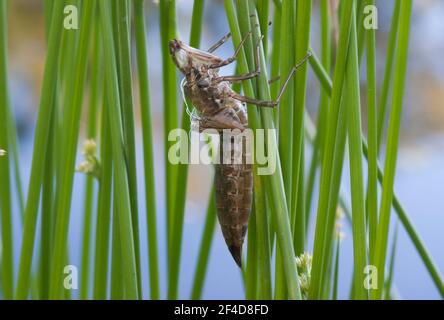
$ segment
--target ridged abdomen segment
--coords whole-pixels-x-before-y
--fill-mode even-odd
[[[236,142],[234,138],[231,138],[228,143],[222,143],[223,139],[221,134],[220,153],[220,163],[215,166],[216,171],[215,175],[216,197],[217,214],[226,243],[236,263],[241,267],[241,259],[242,247],[247,229],[250,212],[251,213],[253,180],[252,165],[247,163],[247,156],[244,138],[241,143]],[[236,164],[236,155],[238,151],[243,151]],[[229,146],[230,144],[230,150],[223,150]],[[225,152],[225,157],[222,156]]]

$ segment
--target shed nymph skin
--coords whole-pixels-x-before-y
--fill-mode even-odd
[[[248,122],[247,113],[243,103],[251,104],[262,107],[274,107],[278,105],[284,91],[296,69],[310,57],[310,53],[291,70],[278,95],[276,101],[259,100],[243,96],[232,90],[230,85],[234,82],[252,79],[260,74],[259,51],[262,38],[257,42],[255,56],[256,70],[245,74],[228,76],[219,76],[219,69],[233,62],[236,58],[247,38],[252,35],[251,30],[241,41],[233,56],[226,59],[217,56],[212,53],[230,38],[230,34],[226,35],[207,51],[203,51],[189,46],[179,40],[174,39],[169,42],[170,53],[177,68],[185,75],[184,92],[199,113],[199,130],[216,129],[221,137],[220,142],[224,141],[223,136],[223,130],[230,129],[241,133],[248,128]],[[246,161],[250,158],[247,154],[246,139],[234,139],[234,132],[227,143],[220,143],[219,157],[223,160],[224,148],[229,147],[228,162],[220,161],[215,166],[216,203],[219,222],[227,245],[236,263],[241,267],[242,253],[242,247],[247,229],[252,204],[253,182],[252,165]],[[241,162],[238,158],[238,153],[242,155]]]
[[[222,80],[218,73],[219,68],[211,67],[222,63],[223,59],[206,52],[192,48],[178,40],[171,40],[170,45],[170,52],[177,67],[185,76],[184,92],[199,112],[199,130],[210,129],[215,129],[219,131],[222,139],[222,129],[238,129],[243,132],[248,126],[247,113],[242,103],[231,96],[234,92],[231,88],[229,81]],[[253,184],[252,165],[246,163],[246,155],[243,151],[241,165],[234,161],[235,150],[244,147],[243,143],[239,146],[232,141],[230,162],[226,164],[215,164],[215,170],[216,202],[218,218],[228,248],[238,266],[242,266],[242,247],[247,229],[252,202],[252,190]],[[223,154],[223,143],[220,143],[220,155]]]

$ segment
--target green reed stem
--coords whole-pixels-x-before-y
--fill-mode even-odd
[[[293,141],[294,137],[291,133],[293,129],[294,114],[295,110],[294,105],[294,79],[291,79],[288,85],[288,90],[283,94],[281,103],[278,109],[279,115],[279,153],[282,160],[282,168],[288,208],[291,208],[293,163]],[[284,83],[290,71],[294,65],[295,49],[293,33],[294,27],[294,20],[295,4],[291,1],[285,1],[283,4],[281,23],[281,43],[278,45],[281,46],[280,67],[280,76],[279,87]],[[275,268],[277,273],[279,268]]]
[[[101,140],[100,149],[101,175],[99,183],[98,196],[97,212],[96,233],[94,271],[93,298],[101,300],[106,299],[107,295],[107,285],[109,270],[108,262],[110,242],[109,237],[110,233],[111,213],[111,199],[113,179],[113,167],[111,153],[112,155],[112,147],[110,139],[109,109],[105,107],[109,105],[109,100],[106,88],[103,89],[103,103],[101,119]],[[113,260],[115,255],[114,241],[120,241],[113,236]],[[119,258],[119,264],[121,259]]]
[[[162,58],[163,88],[164,106],[164,130],[165,150],[166,184],[165,199],[166,197],[166,231],[168,254],[168,273],[169,277],[168,281],[174,290],[174,279],[170,279],[177,274],[171,270],[172,264],[173,254],[170,249],[172,241],[174,220],[175,188],[177,181],[177,168],[168,161],[168,151],[173,144],[167,140],[170,131],[178,127],[177,92],[177,80],[176,69],[170,56],[168,44],[170,40],[176,37],[176,25],[175,0],[161,0],[159,4],[160,6],[160,27]],[[171,292],[170,298],[174,296],[174,292]]]
[[[254,177],[254,205],[256,217],[257,263],[257,288],[256,299],[265,300],[273,298],[272,297],[271,255],[270,236],[269,227],[269,216],[267,210],[264,183],[259,175],[255,174]],[[264,52],[264,59],[267,60],[266,48],[267,38],[265,37],[268,33],[268,4],[262,3],[260,6],[258,2],[258,20],[260,24],[260,31],[257,36],[255,42],[259,42],[259,34],[263,32],[264,38],[263,44]],[[254,13],[255,9],[251,1],[249,11]],[[259,166],[253,166],[253,171],[257,172]],[[253,20],[253,24],[258,22]]]
[[[399,139],[400,126],[406,75],[410,27],[410,21],[412,5],[412,0],[406,0],[401,3],[399,30],[397,40],[398,45],[394,65],[394,74],[393,93],[389,124],[384,172],[384,179],[382,185],[382,190],[380,210],[380,220],[376,239],[374,260],[378,271],[378,289],[372,291],[372,299],[381,299],[384,277],[386,252],[390,218],[391,206],[393,199],[393,189]]]
[[[257,0],[257,4],[256,2],[258,16],[260,28],[264,37],[263,41],[262,41],[264,49],[265,56],[268,56],[268,42],[269,38],[268,36],[269,32],[268,28],[269,20],[270,5],[269,0]]]
[[[364,184],[362,160],[362,146],[361,135],[362,131],[361,124],[361,108],[360,99],[359,76],[358,47],[356,21],[355,23],[356,8],[354,7],[352,11],[352,24],[349,51],[349,57],[346,74],[346,94],[344,98],[346,99],[348,118],[348,133],[350,168],[350,182],[352,209],[353,250],[354,264],[354,288],[355,298],[363,300],[368,298],[368,293],[363,285],[365,275],[363,271],[367,263],[367,253],[366,234]]]
[[[308,225],[310,214],[314,188],[318,164],[322,156],[322,152],[324,147],[325,135],[325,131],[328,111],[329,97],[328,91],[324,88],[322,88],[320,97],[318,117],[316,127],[318,128],[315,140],[313,144],[312,154],[307,181],[306,194],[306,218],[305,224]],[[324,69],[330,72],[331,68],[331,55],[332,51],[331,38],[331,26],[329,10],[329,4],[328,0],[323,0],[320,2],[321,20],[321,61]]]
[[[14,275],[12,225],[11,193],[10,160],[8,155],[0,157],[0,194],[1,234],[2,258],[1,269],[3,293],[5,299],[12,299],[14,290]],[[0,148],[8,150],[9,144],[9,135],[7,122],[9,118],[9,98],[7,62],[7,17],[6,1],[1,1],[0,4],[0,119],[5,122],[0,127]]]
[[[256,213],[253,209],[249,219],[248,239],[247,246],[247,255],[245,271],[245,295],[246,299],[250,300],[254,300],[257,296],[258,286],[258,269],[257,263],[258,253],[257,246]]]
[[[378,147],[377,119],[376,92],[376,48],[375,29],[368,29],[366,38],[366,52],[367,64],[366,68],[367,72],[367,101],[368,135],[368,165],[367,198],[368,229],[369,235],[369,255],[371,260],[372,260],[376,238],[378,214],[378,200],[377,179],[378,163],[377,165]],[[374,5],[374,0],[368,0],[368,5]]]
[[[67,242],[71,202],[74,174],[77,146],[80,124],[80,119],[82,107],[84,86],[85,82],[90,40],[90,29],[92,25],[92,19],[94,11],[94,2],[90,1],[85,3],[81,10],[84,17],[80,25],[80,33],[74,66],[75,66],[72,83],[68,79],[66,90],[72,90],[70,94],[65,94],[72,97],[72,101],[64,111],[63,126],[65,133],[62,138],[64,156],[63,154],[60,159],[62,159],[59,183],[57,187],[56,209],[57,215],[54,237],[55,241],[51,267],[50,299],[62,298],[64,267],[66,263],[67,251]]]
[[[393,284],[393,279],[395,263],[396,252],[398,236],[398,229],[399,225],[400,224],[396,223],[395,229],[392,242],[390,257],[388,272],[387,278],[384,284],[384,300],[389,300],[391,297],[391,292]]]
[[[272,38],[273,42],[271,53],[271,58],[270,75],[271,79],[275,79],[280,75],[281,45],[282,45],[281,41],[282,37],[281,33],[282,17],[282,10],[275,6],[274,11],[272,30]],[[273,99],[276,99],[280,88],[280,81],[276,80],[270,84],[271,95]],[[275,111],[275,122],[278,126],[279,122],[278,117],[279,111],[277,108]]]
[[[89,291],[90,261],[91,259],[91,237],[93,218],[93,211],[95,192],[94,177],[87,175],[85,183],[84,221],[82,251],[81,263],[82,267],[80,287],[80,299],[88,299]],[[103,79],[102,76],[100,59],[101,51],[100,35],[99,30],[100,25],[96,22],[94,24],[94,36],[93,57],[91,61],[91,79],[90,77],[91,88],[89,100],[88,118],[87,129],[87,139],[91,139],[96,140],[97,132],[96,128],[98,123],[97,117],[100,101],[100,97]]]
[[[344,107],[341,102],[347,59],[348,45],[351,26],[353,1],[347,0],[343,2],[342,18],[340,30],[331,102],[328,115],[326,137],[322,166],[320,185],[319,201],[315,235],[313,258],[312,278],[309,295],[310,299],[318,299],[322,296],[324,281],[324,276],[327,269],[330,252],[332,236],[334,225],[336,206],[341,174],[342,170],[343,150],[345,142],[345,120]]]
[[[336,239],[336,244],[335,257],[334,268],[333,275],[334,273],[333,280],[333,288],[332,299],[337,301],[338,297],[338,293],[339,273],[339,268],[340,248],[340,241],[341,241],[339,236],[337,236]]]
[[[62,29],[60,26],[62,22],[63,4],[63,0],[56,0],[54,3],[54,13],[52,17],[45,67],[40,104],[35,132],[34,149],[32,159],[31,173],[28,192],[28,196],[25,211],[25,215],[22,244],[16,293],[16,298],[21,299],[27,298],[30,277],[37,218],[41,187],[43,172],[44,172],[45,158],[41,156],[47,150],[47,140],[50,130],[47,125],[50,121],[51,111],[54,106],[55,92],[57,85],[58,63],[59,47]]]
[[[31,297],[34,297],[34,283],[38,283],[38,295],[40,299],[49,299],[49,290],[51,270],[51,257],[53,246],[52,242],[54,234],[55,210],[54,200],[55,182],[57,178],[57,154],[53,146],[57,144],[57,135],[59,113],[58,108],[58,100],[53,107],[50,122],[48,125],[50,128],[50,133],[48,137],[47,148],[45,155],[46,158],[42,186],[41,213],[40,259],[39,263],[38,278],[36,282],[35,278],[31,280]],[[52,9],[53,3],[50,4],[45,2],[45,29],[48,42],[50,24],[52,15]],[[56,100],[60,97],[60,85],[58,85]],[[59,56],[64,56],[64,45]]]
[[[257,255],[258,280],[257,278],[258,288],[256,298],[260,300],[270,300],[272,297],[272,288],[271,265],[271,251],[268,227],[268,218],[266,210],[266,204],[265,191],[260,177],[256,176],[254,187],[254,191],[256,215],[256,229],[257,249],[258,257]]]
[[[115,190],[114,194],[117,204],[117,212],[119,216],[119,232],[121,243],[122,269],[122,274],[124,279],[125,295],[127,299],[138,299],[138,288],[136,259],[132,224],[131,209],[128,180],[122,143],[123,136],[122,125],[120,116],[121,112],[117,74],[116,57],[112,31],[111,7],[109,2],[105,0],[100,0],[100,8],[102,27],[102,37],[104,45],[105,62],[108,67],[105,74],[107,87],[107,91],[109,95],[109,117],[111,133],[112,155],[115,168]]]
[[[112,246],[111,271],[111,279],[110,298],[113,300],[120,300],[125,298],[124,290],[125,291],[123,280],[122,271],[122,257],[121,240],[119,222],[119,216],[116,197],[114,197],[113,202],[113,207]],[[114,173],[114,178],[116,176]]]
[[[134,114],[132,92],[131,55],[130,40],[130,26],[131,16],[128,8],[129,0],[121,0],[116,2],[117,30],[117,37],[116,50],[118,51],[117,60],[119,79],[120,102],[123,128],[123,135],[125,158],[127,168],[128,182],[134,243],[139,298],[142,294],[141,270],[140,261],[140,250],[139,227],[137,187],[136,156]]]
[[[42,185],[41,223],[40,258],[40,272],[39,279],[40,291],[39,289],[40,299],[49,299],[49,290],[51,271],[51,255],[53,247],[54,227],[55,218],[54,211],[54,194],[56,174],[55,165],[56,161],[55,142],[57,125],[56,120],[58,111],[57,109],[57,105],[55,105],[52,111],[51,122],[49,123],[50,131],[50,135],[48,141],[47,150],[45,154],[46,160]]]
[[[293,154],[293,136],[291,133],[293,129],[294,97],[294,78],[292,78],[288,84],[288,88],[283,95],[279,108],[277,108],[278,117],[279,153],[282,160],[282,169],[287,202],[287,208],[291,207],[292,188]],[[280,55],[279,60],[280,71],[279,69],[280,81],[276,81],[276,94],[272,97],[276,97],[289,72],[293,66],[295,51],[294,39],[293,35],[295,15],[295,4],[291,1],[285,1],[282,7],[280,25],[273,26],[280,30],[279,35],[279,42],[274,44],[279,48]],[[284,298],[286,294],[286,288],[281,255],[280,250],[276,250],[275,273],[275,298],[280,299]]]
[[[381,92],[378,103],[378,121],[377,125],[378,145],[378,153],[381,148],[382,140],[386,117],[388,103],[388,99],[389,93],[391,87],[393,75],[393,68],[395,56],[395,52],[398,44],[396,40],[399,28],[401,0],[395,0],[394,10],[392,17],[387,49],[386,58],[386,63],[384,73],[384,77],[382,85],[380,92]]]
[[[159,286],[158,255],[157,242],[156,196],[155,193],[153,142],[150,91],[148,69],[147,48],[145,31],[144,0],[136,0],[134,3],[135,27],[135,32],[138,73],[139,81],[140,103],[143,140],[145,183],[146,213],[147,222],[149,267],[150,291],[151,299],[160,299]]]
[[[304,115],[306,95],[308,64],[303,64],[298,69],[295,75],[294,90],[294,108],[293,121],[294,127],[292,127],[294,148],[293,149],[293,164],[295,169],[292,173],[292,184],[291,209],[290,214],[292,218],[292,231],[294,229],[295,253],[298,257],[304,250],[305,238],[305,205],[301,205],[304,201],[305,196],[304,183],[304,149]],[[311,1],[298,1],[296,9],[296,22],[295,29],[298,33],[295,45],[295,60],[292,62],[296,65],[307,55],[309,48],[311,13]]]

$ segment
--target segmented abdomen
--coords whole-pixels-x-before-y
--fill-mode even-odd
[[[226,243],[236,263],[241,267],[241,259],[242,247],[247,229],[250,212],[251,213],[253,180],[252,165],[247,163],[246,141],[243,137],[240,144],[232,137],[225,145],[223,142],[223,136],[221,133],[220,146],[220,163],[215,166],[216,171],[215,176],[216,198],[217,214]],[[242,151],[242,155],[235,163],[237,155]],[[231,152],[226,150],[230,146]],[[224,160],[223,156],[224,152],[226,155]]]

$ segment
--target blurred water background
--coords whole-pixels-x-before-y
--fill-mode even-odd
[[[444,253],[442,247],[444,243],[444,86],[444,35],[444,2],[440,0],[419,0],[414,2],[407,87],[404,108],[395,190],[408,214],[419,232],[440,270],[444,270]],[[27,188],[33,143],[33,137],[45,56],[43,9],[41,0],[14,0],[10,2],[9,29],[9,57],[10,87],[12,104],[19,131],[20,152],[24,187]],[[162,292],[166,291],[166,262],[163,133],[161,58],[160,54],[157,3],[147,0],[147,34],[148,38],[154,133],[157,206],[161,283]],[[192,165],[190,169],[184,229],[179,298],[189,298],[203,225],[213,169],[203,165]],[[438,299],[439,295],[405,231],[400,225],[394,280],[400,298],[415,299]],[[228,252],[218,226],[210,256],[206,285],[203,292],[203,299],[242,299],[244,295],[241,275]],[[85,177],[76,173],[72,205],[70,237],[70,264],[80,265],[80,241],[83,216],[82,197]],[[205,4],[205,14],[201,48],[207,48],[228,31],[223,4],[221,0],[208,0]],[[379,29],[377,33],[377,64],[378,80],[382,79],[393,1],[377,1],[379,12]],[[350,285],[352,266],[352,236],[348,224],[343,221],[345,237],[341,245],[340,298],[347,298]],[[140,227],[144,296],[148,297],[148,271],[144,198],[140,195]],[[177,0],[179,31],[180,38],[187,41],[190,27],[192,0]],[[315,114],[319,97],[320,85],[310,72],[307,102],[307,108],[311,114]],[[144,195],[141,131],[137,126],[137,156],[139,175],[139,194]],[[314,49],[318,48],[319,28],[318,1],[314,1],[314,16],[312,20],[312,42]],[[19,218],[14,217],[15,262],[17,266],[22,235]],[[232,44],[228,43],[219,49],[218,54],[227,58],[233,51]],[[348,168],[344,168],[343,193],[347,194],[349,189]],[[312,232],[307,250],[312,251]],[[227,67],[223,73],[232,73],[234,69]],[[136,103],[137,121],[140,107]],[[391,227],[397,223],[393,217]],[[138,103],[138,94],[133,96]]]

